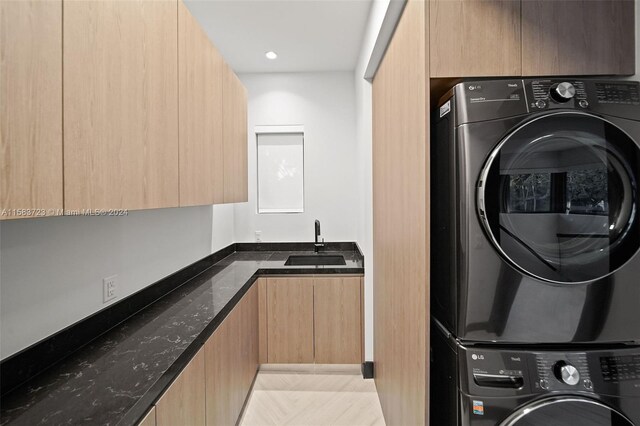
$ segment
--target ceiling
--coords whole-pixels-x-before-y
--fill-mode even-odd
[[[283,1],[261,0],[185,0],[187,6],[232,68],[238,73],[262,72],[354,71],[358,59],[371,5],[371,0],[293,0]],[[278,56],[277,60],[270,60],[265,57],[267,51],[276,51]]]

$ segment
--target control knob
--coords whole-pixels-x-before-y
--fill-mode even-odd
[[[554,373],[557,379],[568,385],[573,386],[577,385],[580,381],[580,375],[576,367],[564,361],[558,361],[554,366]]]
[[[562,83],[552,85],[550,88],[550,95],[553,100],[559,103],[563,103],[567,102],[575,96],[576,90],[572,83],[566,82],[560,82]]]

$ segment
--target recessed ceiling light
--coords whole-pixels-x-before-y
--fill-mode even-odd
[[[266,58],[273,60],[277,58],[278,57],[277,53],[273,51],[270,51],[265,53]]]

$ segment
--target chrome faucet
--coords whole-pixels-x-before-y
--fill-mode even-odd
[[[314,249],[315,253],[319,253],[320,249],[325,247],[324,240],[324,238],[322,238],[322,242],[319,242],[319,239],[321,231],[320,225],[320,221],[316,219],[315,222],[315,238]]]

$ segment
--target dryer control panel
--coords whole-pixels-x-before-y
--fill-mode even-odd
[[[440,117],[454,111],[456,125],[510,117],[559,109],[570,109],[620,117],[640,121],[640,82],[625,80],[606,80],[583,78],[566,78],[555,78],[484,80],[465,81],[454,86],[440,103],[438,111]]]
[[[632,119],[640,120],[640,84],[633,81],[613,80],[575,79],[555,79],[544,78],[525,80],[523,83],[527,100],[527,106],[530,112],[544,111],[558,109],[570,109],[581,110]]]

